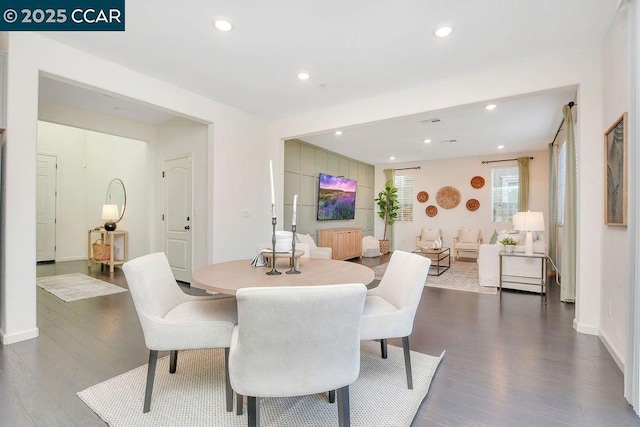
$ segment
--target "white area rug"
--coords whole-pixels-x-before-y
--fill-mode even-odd
[[[497,295],[497,289],[493,287],[484,287],[479,285],[478,266],[476,262],[455,261],[451,263],[451,268],[443,273],[439,276],[428,276],[425,286],[434,287],[487,294]],[[388,265],[388,263],[373,267],[375,274],[375,278],[381,280]]]
[[[158,360],[150,412],[146,414],[142,412],[147,369],[145,365],[98,384],[78,393],[79,397],[110,426],[247,426],[246,406],[243,416],[238,416],[225,410],[224,386],[224,353],[222,349],[180,351],[176,374],[168,374],[168,356]],[[414,390],[407,389],[402,348],[388,346],[388,359],[381,359],[379,342],[362,342],[362,359],[360,377],[350,388],[351,425],[367,427],[374,426],[409,426],[428,391],[434,374],[443,356],[435,357],[411,351],[414,385]],[[261,425],[284,427],[337,425],[337,404],[329,404],[325,394],[289,398],[262,398],[260,402]]]
[[[128,290],[112,284],[91,277],[80,273],[50,276],[37,278],[37,286],[51,293],[57,297],[67,302],[107,295],[123,292],[127,292]]]

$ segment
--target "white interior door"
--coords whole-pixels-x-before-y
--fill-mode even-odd
[[[46,261],[55,261],[56,241],[56,179],[57,157],[51,155],[37,154],[37,178],[36,207],[36,258],[37,262]]]
[[[191,228],[192,208],[192,165],[190,155],[175,159],[169,159],[164,161],[163,175],[164,179],[164,250],[176,279],[185,282],[191,283],[192,265],[192,232]]]

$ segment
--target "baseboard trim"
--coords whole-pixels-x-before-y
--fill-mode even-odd
[[[87,260],[86,256],[81,256],[79,257],[67,257],[57,258],[56,261],[57,262],[78,261],[82,260],[85,261]]]
[[[615,348],[611,345],[609,341],[604,334],[600,331],[599,337],[601,341],[610,354],[614,361],[621,371],[624,374],[624,359],[622,355],[618,353]]]
[[[11,334],[7,334],[4,330],[0,329],[0,334],[3,345],[7,345],[30,339],[37,338],[39,335],[39,329],[37,328],[32,329]]]
[[[579,324],[575,318],[574,317],[573,323],[573,327],[577,332],[592,335],[598,336],[599,334],[598,328],[593,326],[583,325],[585,324]]]

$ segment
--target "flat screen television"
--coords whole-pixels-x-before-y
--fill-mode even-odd
[[[319,178],[318,204],[317,215],[317,220],[349,220],[355,218],[356,187],[357,181],[341,177],[320,173]]]

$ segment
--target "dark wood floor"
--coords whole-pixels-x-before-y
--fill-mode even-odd
[[[575,333],[572,327],[574,307],[559,302],[559,289],[553,286],[546,308],[538,295],[505,291],[502,303],[494,296],[426,287],[416,318],[411,343],[413,350],[434,355],[447,352],[413,424],[419,426],[640,426],[640,422],[623,397],[623,376],[597,337]],[[105,424],[75,396],[78,391],[146,363],[148,355],[129,292],[67,303],[38,288],[38,322],[40,337],[0,348],[0,426],[88,426]],[[37,276],[89,271],[83,261],[37,266]],[[88,274],[127,287],[120,269],[111,278],[96,265]],[[363,264],[373,266],[388,259],[362,259]]]

